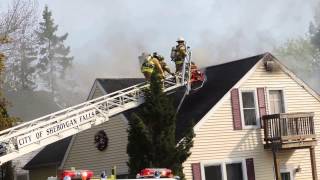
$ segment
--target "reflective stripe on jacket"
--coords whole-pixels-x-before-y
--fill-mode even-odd
[[[141,71],[143,73],[153,73],[155,66],[155,64],[150,60],[148,61],[147,61],[142,64]]]
[[[178,64],[183,64],[183,60],[177,60],[176,59],[175,64],[180,65]]]

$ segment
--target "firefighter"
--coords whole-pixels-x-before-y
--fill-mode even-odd
[[[164,77],[164,73],[159,62],[157,58],[152,57],[154,56],[148,55],[144,58],[144,61],[141,66],[141,71],[144,75],[146,80],[149,81],[150,81],[151,77],[154,73],[158,73],[157,74],[162,80]]]
[[[198,70],[198,68],[193,61],[192,63],[191,61],[191,67],[190,65],[191,71],[196,70]]]
[[[202,87],[203,83],[205,79],[205,78],[204,74],[200,71],[194,62],[191,62],[190,68],[191,72],[191,76],[190,81],[193,87],[193,89],[197,89],[197,87]],[[198,84],[195,84],[196,81]],[[200,82],[202,84],[199,84]]]
[[[183,65],[185,58],[187,55],[187,49],[186,47],[184,38],[180,37],[176,42],[179,43],[176,46],[172,48],[171,54],[171,58],[175,63],[176,69],[176,73],[181,73],[182,71]]]
[[[153,57],[157,58],[160,64],[163,71],[168,73],[172,75],[172,76],[176,75],[170,71],[170,69],[164,60],[165,60],[163,56],[158,54],[159,53],[155,52],[153,53]]]

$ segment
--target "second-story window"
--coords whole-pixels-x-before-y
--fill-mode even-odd
[[[243,119],[245,126],[257,126],[257,106],[256,100],[255,91],[243,91],[242,93],[241,91],[242,103],[242,107]]]
[[[281,90],[269,90],[269,108],[270,114],[274,114],[283,113],[285,112],[284,100],[283,95],[283,91]]]

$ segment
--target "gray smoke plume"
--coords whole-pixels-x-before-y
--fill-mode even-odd
[[[280,46],[288,39],[295,38],[308,32],[309,23],[313,20],[315,13],[315,7],[318,1],[314,0],[305,1],[301,0],[271,0],[267,1],[247,0],[200,0],[196,1],[162,0],[151,1],[145,0],[134,1],[130,0],[99,0],[95,1],[79,0],[57,1],[41,0],[40,5],[48,4],[59,27],[60,32],[69,32],[68,43],[72,49],[72,53],[75,57],[74,66],[72,73],[76,80],[83,94],[87,95],[95,78],[141,77],[137,57],[143,52],[150,52],[157,51],[164,56],[173,69],[173,64],[169,59],[171,47],[175,45],[175,39],[182,35],[191,47],[194,61],[201,67],[207,66],[238,59],[272,50],[276,47]]]
[[[150,52],[157,51],[165,56],[169,65],[173,66],[169,59],[170,50],[178,36],[184,36],[193,51],[193,60],[202,67],[229,61],[270,51],[279,46],[288,39],[303,35],[308,32],[309,23],[313,20],[315,1],[288,0],[280,1],[231,0],[225,1],[219,0],[215,1],[203,0],[195,2],[190,0],[181,2],[177,0],[169,1],[131,1],[121,0],[113,3],[106,1],[100,1],[94,5],[91,3],[90,7],[97,6],[96,12],[101,16],[94,21],[102,24],[93,24],[89,22],[88,32],[96,34],[85,45],[74,51],[77,63],[75,70],[83,83],[83,87],[89,88],[95,78],[122,77],[141,77],[137,58],[140,53],[145,51]],[[78,6],[87,4],[85,1],[80,1]],[[70,43],[73,36],[70,31]],[[90,37],[86,34],[83,40]]]

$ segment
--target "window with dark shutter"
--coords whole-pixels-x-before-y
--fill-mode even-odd
[[[255,180],[255,176],[254,163],[253,158],[249,158],[251,159],[246,159],[246,164],[247,174],[248,180]]]
[[[239,93],[238,89],[232,89],[231,92],[231,102],[232,110],[233,120],[234,130],[241,130],[242,128],[241,117],[240,108]]]
[[[193,180],[201,180],[201,168],[200,163],[192,163],[192,168]]]
[[[244,125],[247,126],[257,126],[257,112],[256,101],[254,91],[243,91],[241,92],[242,102],[242,109],[244,121]]]

